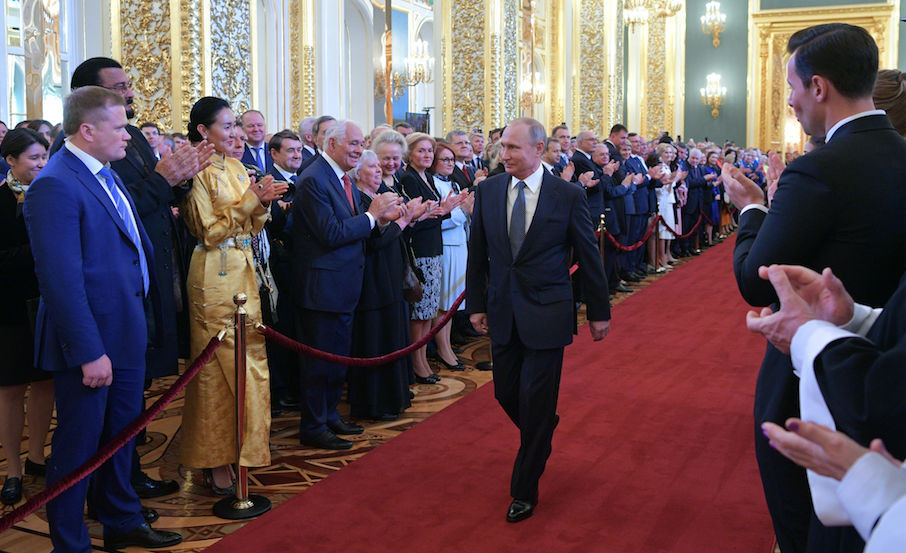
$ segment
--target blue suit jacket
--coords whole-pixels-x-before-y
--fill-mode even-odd
[[[147,310],[138,251],[128,235],[123,221],[103,187],[83,163],[64,147],[49,162],[32,184],[26,196],[24,212],[35,261],[35,268],[42,297],[38,312],[36,328],[36,367],[53,371],[74,368],[107,355],[115,368],[144,370],[149,330],[159,318],[159,308]],[[158,307],[159,301],[154,275],[154,255],[150,239],[144,230],[129,192],[120,186],[135,216],[150,274],[149,300]]]
[[[589,320],[610,320],[610,309],[607,291],[608,286],[583,189],[545,172],[540,190],[537,207],[522,247],[514,260],[511,253],[507,223],[507,189],[511,176],[505,173],[482,182],[477,188],[470,236],[466,291],[468,313],[487,313],[493,342],[508,345],[512,336],[513,324],[517,326],[520,340],[534,349],[549,349],[563,347],[570,343],[575,325],[575,309],[569,275],[569,255],[572,248],[578,263],[584,286]]]
[[[333,169],[324,157],[317,157],[300,176],[292,211],[293,222],[292,231],[294,252],[293,267],[295,304],[306,309],[337,313],[353,313],[360,296],[363,278],[365,255],[365,239],[372,235],[369,217],[364,214],[355,214]],[[356,205],[360,203],[359,191],[353,186],[353,198]]]
[[[250,150],[250,148],[247,143],[244,148],[244,153],[241,162],[247,164],[258,166],[257,162],[254,155]],[[269,152],[269,148],[265,142],[264,149],[264,158],[265,166],[262,171],[264,173],[270,172],[273,166],[273,160],[271,155]]]

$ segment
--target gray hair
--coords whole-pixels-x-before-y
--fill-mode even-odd
[[[372,150],[377,153],[384,144],[395,144],[400,146],[401,156],[405,157],[408,152],[408,146],[405,137],[397,131],[391,129],[380,133],[372,142]]]
[[[701,150],[697,148],[694,148],[690,150],[690,157],[694,155],[698,155],[701,156],[703,155]]]
[[[358,128],[361,133],[361,127],[356,123],[350,120],[337,120],[336,124],[326,131],[323,146],[325,150],[330,140],[333,139],[338,143],[342,142],[346,139],[346,135],[349,127],[353,127]]]
[[[446,136],[445,140],[448,142],[452,144],[453,138],[455,136],[466,136],[468,139],[468,133],[462,130],[451,130]]]
[[[299,134],[304,140],[304,135],[312,133],[312,128],[314,123],[316,119],[315,117],[304,117],[299,124]]]
[[[363,151],[361,156],[356,167],[349,171],[348,173],[353,181],[357,180],[358,173],[361,167],[366,163],[370,161],[377,161],[378,159],[377,154],[373,151],[367,149]]]
[[[86,86],[75,89],[64,101],[64,109],[63,128],[66,136],[71,136],[76,134],[83,123],[89,122],[93,124],[105,119],[101,118],[101,111],[114,105],[126,106],[124,98],[115,92],[98,86]]]

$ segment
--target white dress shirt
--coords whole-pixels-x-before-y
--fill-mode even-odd
[[[525,179],[520,179],[512,177],[507,193],[507,227],[509,231],[513,207],[518,195],[518,188],[517,184],[521,180],[527,185],[524,190],[525,202],[525,230],[527,234],[537,207],[541,185],[544,173],[544,169],[540,164],[537,170]]]

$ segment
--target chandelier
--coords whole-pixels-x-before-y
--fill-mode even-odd
[[[389,49],[390,41],[388,32],[382,38],[382,44],[385,49],[385,53],[381,56],[378,67],[375,71],[375,100],[390,95],[395,100],[399,100],[405,93],[406,87],[413,87],[421,83],[434,83],[434,74],[435,58],[429,55],[427,42],[420,39],[415,41],[411,46],[412,54],[404,59],[403,64],[405,69],[402,75],[399,71],[393,71],[388,62],[386,53]],[[391,79],[386,79],[389,73]]]
[[[683,0],[624,0],[623,16],[625,23],[633,33],[636,25],[644,25],[649,21],[651,17],[669,17],[673,16],[681,10],[683,5]]]

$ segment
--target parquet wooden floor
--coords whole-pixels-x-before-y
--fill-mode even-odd
[[[435,365],[435,369],[443,378],[435,385],[413,385],[414,398],[410,408],[394,422],[352,421],[365,426],[364,434],[351,437],[355,447],[348,451],[336,452],[308,448],[298,444],[298,413],[283,412],[273,420],[271,432],[272,465],[249,470],[251,481],[250,492],[268,497],[274,508],[418,423],[492,380],[491,372],[474,370],[475,363],[489,359],[489,341],[483,337],[463,346],[460,356],[470,370],[454,373]],[[172,479],[180,483],[180,493],[153,500],[143,500],[143,505],[158,510],[160,518],[153,527],[181,532],[184,542],[173,549],[152,551],[199,552],[246,523],[219,519],[212,514],[212,505],[222,498],[202,486],[202,472],[180,466],[177,459],[179,447],[183,398],[181,394],[148,428],[147,443],[139,447],[145,472],[154,478]],[[41,509],[0,536],[0,553],[46,553],[52,550],[45,511]],[[155,381],[153,388],[145,394],[150,405],[172,384],[176,376]],[[43,490],[44,479],[26,475],[23,480],[25,499]],[[95,551],[103,551],[102,528],[97,522],[87,521]],[[656,280],[670,274],[650,275],[630,293],[617,294],[611,301],[616,304]],[[6,475],[6,448],[0,463],[0,474]],[[349,406],[341,402],[340,411],[347,419]],[[20,446],[22,457],[27,451],[27,442],[24,438]],[[14,507],[0,505],[0,515],[7,513]],[[584,322],[584,308],[579,312],[580,322]],[[128,552],[146,551],[132,546]],[[46,453],[50,454],[49,437]]]

